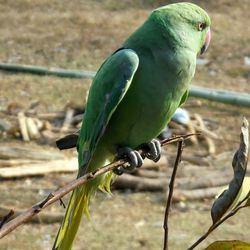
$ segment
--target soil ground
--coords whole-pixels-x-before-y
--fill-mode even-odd
[[[5,62],[96,71],[107,55],[118,48],[122,42],[147,16],[153,8],[174,1],[130,0],[119,1],[111,0],[76,0],[70,1],[60,0],[24,0],[20,1],[10,0],[6,1],[0,0],[0,21],[1,25],[0,48],[0,61]],[[161,249],[163,240],[162,226],[165,203],[165,193],[156,193],[117,192],[111,198],[99,193],[91,204],[92,217],[91,221],[83,220],[74,249],[120,249]],[[250,56],[249,0],[226,0],[212,1],[193,1],[207,10],[212,20],[212,40],[209,50],[203,57],[211,62],[206,66],[198,66],[193,84],[201,86],[246,92],[250,94],[250,66],[245,63],[245,58]],[[10,103],[15,102],[25,108],[34,100],[40,100],[39,111],[61,111],[67,102],[84,106],[86,92],[90,85],[90,80],[71,79],[52,77],[43,77],[20,74],[8,74],[0,71],[0,110],[4,110]],[[173,207],[170,219],[170,249],[185,249],[210,226],[209,207],[213,201],[207,200],[198,202],[186,202],[185,212],[177,204]],[[250,119],[250,109],[203,101],[201,106],[187,106],[190,113],[199,113],[202,117],[212,120],[215,125],[214,129],[223,139],[216,142],[218,154],[225,152],[233,152],[237,149],[239,131],[243,115]],[[51,175],[41,178],[27,178],[19,180],[0,181],[0,195],[2,204],[20,208],[26,208],[38,201],[47,193],[62,184],[67,180],[73,179],[75,175]],[[40,223],[23,225],[0,241],[0,250],[35,249],[50,249],[59,226],[59,223],[49,224]],[[218,239],[236,239],[250,241],[249,219],[250,211],[243,211],[212,234],[199,249]],[[59,205],[54,205],[49,211],[64,211]],[[224,163],[231,172],[231,159],[225,159]],[[8,140],[3,143],[22,144],[18,140]],[[197,148],[190,147],[188,152],[197,151]]]

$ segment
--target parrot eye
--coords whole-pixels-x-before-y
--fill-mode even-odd
[[[202,22],[198,23],[198,30],[201,31],[205,29],[206,28],[206,24],[204,23],[200,23]]]

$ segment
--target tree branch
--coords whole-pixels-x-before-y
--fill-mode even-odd
[[[21,214],[15,218],[6,223],[6,215],[0,223],[1,227],[0,228],[0,239],[7,235],[19,226],[29,220],[35,215],[41,212],[45,208],[49,206],[59,200],[61,201],[61,198],[76,188],[93,179],[107,172],[115,169],[120,166],[122,166],[129,163],[124,159],[120,159],[94,171],[86,174],[77,179],[70,182],[64,186],[52,192],[44,199],[31,207]],[[185,140],[192,136],[198,134],[186,134],[188,135],[175,136],[165,140],[161,141],[161,146],[165,146],[172,143]],[[143,156],[146,152],[142,150],[138,150]]]
[[[164,235],[164,245],[163,250],[167,250],[168,248],[168,219],[170,211],[171,204],[172,202],[173,194],[175,179],[177,172],[178,166],[181,160],[181,157],[183,149],[183,145],[184,139],[180,137],[180,141],[178,143],[178,149],[176,158],[173,170],[170,181],[169,186],[169,190],[168,195],[166,208],[165,213],[164,224],[163,226],[165,234]]]
[[[229,188],[225,191],[218,197],[214,203],[219,204],[219,210],[215,211],[219,214],[215,214],[214,218],[212,213],[213,224],[209,228],[206,233],[205,233],[196,241],[187,249],[192,250],[208,237],[209,234],[214,231],[214,230],[228,219],[233,216],[241,209],[248,206],[247,204],[241,205],[248,200],[250,196],[250,192],[249,191],[245,198],[236,205],[236,207],[229,211],[224,211],[226,207],[227,210],[228,210],[233,203],[237,196],[239,192],[243,182],[245,175],[248,161],[249,149],[249,128],[248,122],[245,117],[243,120],[243,124],[241,128],[240,140],[240,144],[239,148],[235,154],[232,161],[232,165],[235,171],[233,180],[229,183]],[[236,183],[236,185],[232,185],[232,183]],[[233,193],[237,190],[236,194]],[[213,206],[212,210],[213,212],[214,205]],[[240,187],[237,186],[240,185]],[[213,219],[216,218],[216,220]]]
[[[209,233],[210,234],[218,227],[228,219],[233,216],[241,209],[247,207],[246,205],[240,205],[243,203],[247,200],[249,199],[250,193],[237,205],[237,207],[236,208],[230,211],[230,212],[215,223],[211,225],[207,232],[202,235],[199,239],[190,246],[187,250],[191,250],[195,248],[197,246],[204,240],[208,237]]]

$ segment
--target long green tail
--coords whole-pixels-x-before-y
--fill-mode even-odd
[[[58,233],[52,250],[70,250],[72,246],[74,240],[80,224],[83,213],[89,218],[89,210],[88,210],[90,198],[96,191],[99,187],[103,191],[110,192],[110,183],[112,176],[110,173],[104,176],[98,177],[82,186],[74,190],[72,194],[67,208],[66,213],[61,226]]]
[[[102,191],[110,193],[110,185],[113,173],[109,172],[90,181],[79,187],[72,192],[66,212],[66,213],[54,243],[52,250],[69,250],[71,249],[81,221],[82,215],[85,214],[87,218],[90,218],[89,213],[89,204],[91,196],[96,193],[97,189],[101,189]],[[106,151],[106,146],[101,147],[99,144],[92,158],[81,159],[82,154],[79,154],[79,166],[82,166],[81,169],[88,169],[87,173],[88,172],[92,171],[104,165],[113,160],[114,156],[110,154]],[[81,175],[80,170],[78,176],[79,178]]]
[[[84,212],[88,214],[88,210],[85,210],[88,206],[90,194],[89,189],[90,189],[89,185],[85,185],[75,190],[74,190],[71,196],[64,219],[57,235],[53,248],[53,250],[67,250],[71,249],[72,245],[80,224],[82,216]]]

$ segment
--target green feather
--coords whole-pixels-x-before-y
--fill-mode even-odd
[[[122,48],[110,56],[101,66],[94,79],[90,90],[78,143],[79,176],[96,169],[114,160],[117,147],[125,146],[135,148],[142,144],[150,141],[159,134],[168,123],[178,106],[186,100],[190,83],[195,73],[196,57],[204,44],[206,35],[210,25],[210,20],[206,12],[196,5],[188,3],[177,3],[154,10],[146,21],[122,44]],[[79,226],[82,214],[89,214],[88,209],[90,198],[98,188],[106,192],[110,192],[110,185],[113,174],[109,173],[93,180],[75,190],[71,197],[64,220],[57,236],[53,249],[71,249],[72,244]],[[206,27],[202,30],[198,30],[198,25],[202,21]],[[67,148],[74,143],[67,143]],[[66,146],[63,140],[62,147]]]
[[[128,89],[131,83],[138,66],[139,61],[137,55],[131,49],[124,49],[115,53],[108,58],[101,67],[96,76],[91,87],[85,112],[83,125],[80,131],[78,142],[78,154],[79,170],[78,177],[103,165],[107,162],[110,154],[107,149],[102,143],[98,143],[100,140],[112,115]],[[89,209],[88,211],[90,197],[95,193],[98,188],[102,189],[103,191],[110,192],[110,184],[112,177],[111,172],[90,181],[83,186],[79,187],[72,193],[63,222],[57,236],[53,249],[71,249],[72,244],[79,226],[83,212],[89,218]]]

